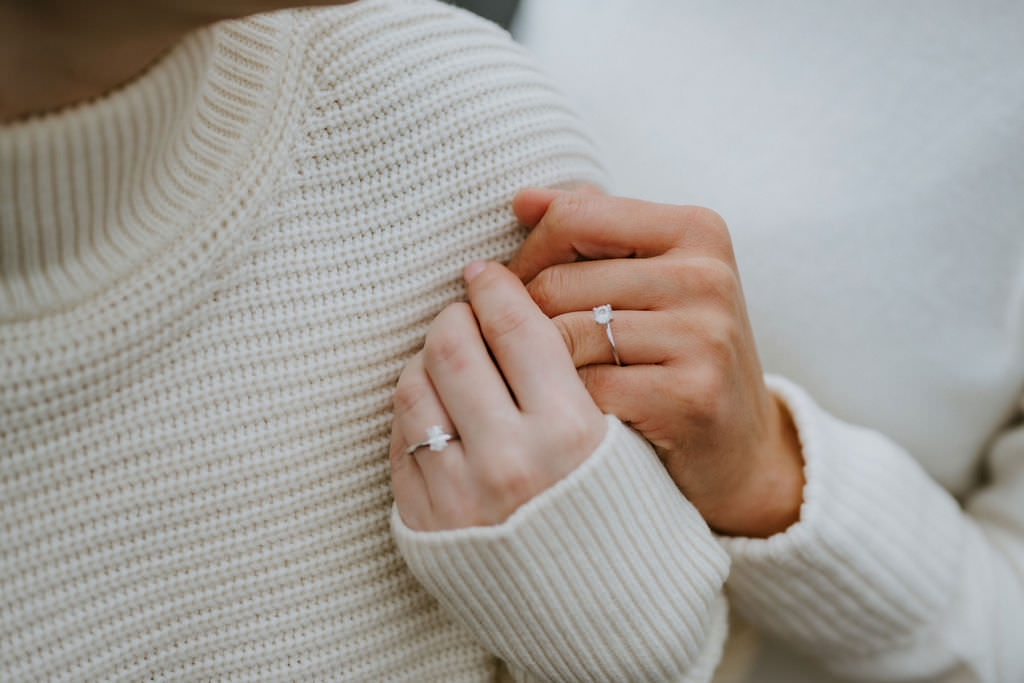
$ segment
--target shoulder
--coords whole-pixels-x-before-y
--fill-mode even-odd
[[[525,184],[603,183],[604,177],[595,160],[593,146],[574,111],[529,56],[503,29],[463,10],[431,0],[363,0],[347,6],[295,12],[296,34],[309,90],[307,129],[319,144],[347,156],[374,148],[379,159],[390,159],[406,168],[443,164],[447,172],[498,173],[523,168],[531,172],[519,181]]]
[[[490,61],[515,62],[533,69],[532,63],[503,29],[464,10],[433,0],[361,0],[349,5],[293,11],[298,39],[306,45],[311,68],[323,71],[322,76],[328,79],[344,74],[353,75],[341,67],[364,67],[376,73],[379,68],[399,67],[423,74],[440,64],[470,64]]]

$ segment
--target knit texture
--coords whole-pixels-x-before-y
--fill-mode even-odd
[[[733,563],[726,588],[730,604],[767,636],[749,681],[759,683],[834,683],[839,680],[1024,682],[1024,191],[1024,4],[1005,2],[910,1],[874,5],[870,13],[856,0],[717,3],[616,0],[521,0],[518,36],[550,71],[588,119],[613,177],[611,192],[673,203],[709,205],[727,220],[762,365],[795,417],[804,450],[807,482],[800,523],[770,539],[725,539]]]
[[[945,612],[954,597],[956,577],[960,573],[965,540],[958,506],[952,497],[929,482],[921,467],[875,432],[842,423],[821,410],[799,387],[780,377],[768,377],[769,387],[785,400],[798,427],[807,478],[800,521],[785,532],[764,540],[724,537],[721,542],[739,561],[729,583],[737,607],[761,628],[811,651],[827,648],[833,660],[864,658],[891,649],[912,637],[934,614]]]
[[[783,378],[769,375],[767,384],[788,406],[798,430],[805,462],[806,483],[799,522],[769,539],[721,538],[734,562],[727,589],[733,605],[757,627],[811,655],[825,658],[831,670],[858,680],[883,680],[898,677],[920,680],[1017,681],[1024,670],[1024,653],[1011,645],[1021,635],[1024,598],[1019,588],[1024,511],[1020,496],[1024,488],[1024,431],[1010,431],[1000,439],[993,454],[993,473],[1000,483],[971,500],[966,517],[955,499],[932,481],[914,458],[877,432],[842,422],[821,409],[802,388]],[[963,629],[971,623],[990,636],[982,639]]]
[[[575,472],[519,509],[503,525],[450,532],[414,532],[403,524],[396,508],[391,518],[400,551],[424,586],[493,650],[543,680],[572,681],[709,681],[725,638],[726,613],[721,588],[728,573],[728,558],[710,536],[704,520],[677,488],[647,442],[611,416],[603,443]]]
[[[498,661],[420,587],[393,546],[389,523],[391,498],[386,457],[394,382],[437,311],[462,296],[461,269],[471,258],[507,259],[522,238],[508,204],[520,186],[603,182],[577,121],[507,35],[463,12],[425,1],[367,1],[339,9],[282,13],[226,24],[193,35],[137,81],[96,102],[0,129],[0,236],[3,244],[0,307],[0,678],[11,680],[175,679],[484,681],[494,678]],[[685,612],[706,627],[709,607],[702,598]],[[708,588],[721,578],[723,556],[709,556]],[[694,630],[679,636],[689,658],[699,649]]]

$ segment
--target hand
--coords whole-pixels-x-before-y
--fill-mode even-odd
[[[517,217],[533,230],[508,266],[527,284],[530,295],[557,326],[584,383],[600,409],[630,423],[655,446],[674,481],[716,532],[735,535],[766,536],[783,530],[798,519],[804,481],[798,439],[788,411],[766,390],[727,229],[720,216],[704,208],[670,206],[604,196],[592,191],[565,192],[533,189],[520,192],[513,204]],[[623,367],[614,365],[611,345],[602,326],[595,323],[591,308],[609,303],[615,311],[612,329]]]
[[[404,523],[414,530],[429,531],[501,524],[519,507],[570,473],[598,447],[606,430],[606,420],[586,391],[556,328],[532,301],[519,279],[497,263],[473,262],[465,270],[470,304],[452,304],[435,319],[426,337],[424,349],[411,360],[400,377],[395,397],[395,412],[390,451],[393,487],[398,509]],[[410,445],[426,440],[426,430],[434,424],[459,437],[440,452],[423,448],[410,455],[405,452]]]

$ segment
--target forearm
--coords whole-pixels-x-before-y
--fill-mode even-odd
[[[707,680],[717,661],[726,629],[722,589],[729,563],[699,515],[677,491],[646,442],[614,420],[609,421],[609,435],[593,455],[568,477],[521,508],[504,525],[430,533],[411,532],[394,514],[393,528],[400,551],[424,586],[491,651],[511,665],[511,670],[548,680],[573,681],[610,680]]]
[[[796,419],[805,456],[807,483],[800,521],[785,532],[767,539],[722,538],[722,543],[734,561],[728,589],[735,606],[758,627],[821,659],[831,669],[870,680],[935,679],[968,673],[973,681],[1020,680],[1024,673],[1024,659],[1014,643],[1024,631],[1024,588],[1013,564],[1013,554],[1022,552],[1019,532],[1007,532],[1002,543],[993,542],[993,534],[967,513],[898,446],[875,432],[842,423],[821,410],[801,389],[777,378],[770,383],[786,400]]]

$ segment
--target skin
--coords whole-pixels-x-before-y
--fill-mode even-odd
[[[55,110],[92,99],[115,89],[141,73],[190,32],[218,21],[283,8],[310,5],[346,4],[322,0],[145,0],[95,0],[91,2],[76,0],[0,0],[0,123]]]
[[[533,299],[559,330],[588,391],[602,410],[616,415],[641,432],[654,445],[677,485],[715,531],[730,535],[765,537],[782,531],[798,520],[804,483],[803,462],[795,426],[785,406],[766,388],[728,231],[721,217],[706,208],[663,205],[604,196],[594,190],[574,193],[528,189],[517,196],[513,205],[518,218],[533,230],[508,267],[524,281]],[[616,312],[612,325],[623,367],[615,366],[603,326],[594,323],[591,308],[608,302]]]
[[[521,221],[534,229],[508,270],[493,264],[466,270],[471,302],[446,309],[433,326],[423,353],[411,362],[399,386],[392,458],[399,509],[414,528],[441,528],[500,523],[522,504],[578,466],[596,446],[604,432],[603,411],[618,414],[652,440],[677,484],[719,532],[763,536],[783,529],[797,519],[803,480],[795,429],[783,407],[764,388],[725,225],[712,213],[692,208],[659,206],[587,194],[531,190],[518,195],[514,207]],[[0,0],[0,121],[14,120],[91,100],[133,79],[191,31],[221,20],[300,5],[340,3],[318,0],[94,0]],[[433,459],[403,458],[404,445],[421,440],[424,424],[457,429],[464,438]],[[628,368],[611,367],[604,331],[589,318],[589,308],[605,302],[617,308],[616,334]]]
[[[784,530],[798,519],[804,481],[799,442],[790,415],[764,384],[726,225],[716,213],[700,208],[659,205],[583,192],[525,190],[512,203],[518,218],[533,230],[507,269],[497,264],[471,265],[467,272],[469,303],[447,308],[431,326],[423,353],[412,361],[399,382],[391,456],[396,498],[403,520],[413,529],[432,530],[501,523],[518,507],[571,471],[596,448],[600,412],[613,413],[636,428],[655,446],[673,480],[717,532],[762,538]],[[410,458],[404,448],[423,439],[424,428],[433,424],[456,430],[463,438],[441,453],[420,450]],[[607,302],[616,310],[613,328],[624,367],[615,366],[603,327],[594,323],[591,308]],[[506,379],[519,406],[503,385]]]
[[[398,381],[390,454],[393,489],[401,518],[412,530],[433,531],[500,524],[520,506],[570,473],[598,446],[607,428],[605,419],[580,380],[555,324],[536,307],[519,278],[497,263],[472,262],[465,270],[469,302],[450,305],[431,323],[423,350],[410,361]],[[438,452],[422,449],[409,457],[407,447],[424,439],[426,426],[437,425],[460,438]]]

